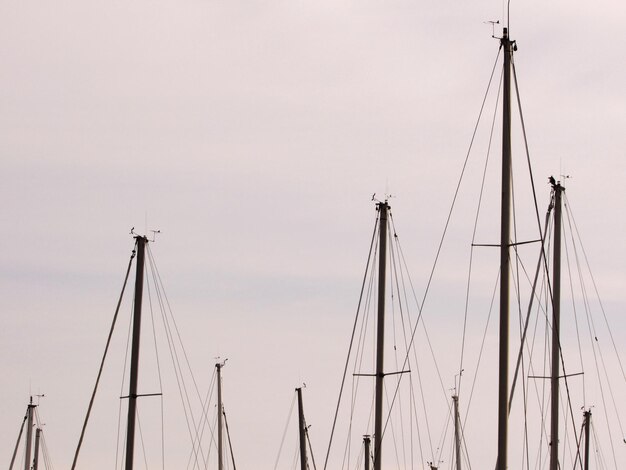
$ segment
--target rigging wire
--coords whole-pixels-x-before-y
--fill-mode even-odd
[[[470,290],[472,274],[474,248],[480,213],[484,191],[487,171],[493,138],[498,108],[498,105],[501,92],[503,76],[503,71],[501,72],[498,88],[496,95],[496,104],[492,119],[490,132],[481,183],[477,206],[472,235],[468,269],[468,279],[466,289],[466,294],[463,325],[459,371],[463,370],[465,346],[469,306]],[[462,373],[459,373],[458,394],[460,397],[462,380]]]
[[[357,396],[360,385],[360,374],[363,369],[363,363],[366,348],[365,343],[367,339],[368,324],[371,317],[371,311],[373,296],[372,294],[376,277],[375,270],[371,269],[367,274],[369,274],[367,288],[364,299],[365,303],[362,310],[362,316],[361,325],[357,342],[353,370],[351,385],[351,398],[350,417],[343,458],[342,468],[349,464],[351,459],[352,445],[352,433],[353,419]],[[377,260],[379,234],[376,230],[372,246],[373,250],[371,266],[375,265]],[[366,429],[369,431],[374,411],[374,395],[372,392],[372,396]],[[376,337],[372,334],[371,339],[374,346],[371,348],[372,354],[372,363],[375,359],[375,351]]]
[[[228,422],[226,416],[226,414],[224,410],[222,410],[222,414],[223,414],[226,432],[228,441],[229,449],[231,457],[233,468],[233,470],[236,470],[234,455],[233,451],[231,438],[229,430]]]
[[[524,344],[521,340],[521,333],[523,329],[522,324],[521,294],[520,277],[520,266],[521,262],[518,250],[517,211],[514,173],[513,166],[513,161],[511,161],[509,175],[511,187],[511,197],[513,229],[513,247],[515,263],[510,267],[515,295],[520,333],[520,350],[523,350]],[[526,394],[526,388],[522,387],[524,408],[523,417],[523,429],[525,445],[523,449],[527,452],[522,452],[522,457],[521,468],[523,468],[524,461],[528,462],[527,458],[529,453],[528,444],[528,421],[526,403],[527,405]],[[525,364],[523,359],[523,355],[520,355],[521,359],[521,369],[523,376],[525,372]],[[509,411],[513,403],[509,400]]]
[[[501,51],[501,46],[497,54],[485,94],[474,130],[458,182],[455,191],[452,202],[438,247],[435,258],[428,280],[419,311],[417,320],[413,329],[409,346],[409,350],[412,346],[415,338],[416,331],[422,317],[423,307],[431,285],[434,274],[449,225],[452,215],[469,158],[480,120],[496,68],[498,59]],[[388,414],[382,434],[384,436],[387,425],[389,421],[389,416]],[[408,349],[404,360],[403,371],[408,359]],[[397,395],[398,389],[397,387],[391,404],[393,404]],[[439,377],[441,382],[441,375]],[[427,332],[426,337],[428,338]]]
[[[198,426],[195,430],[194,438],[192,442],[192,449],[188,458],[187,466],[187,470],[191,464],[192,460],[195,456],[194,467],[199,466],[197,458],[197,452],[195,449],[196,445],[201,446],[202,438],[203,440],[205,430],[208,424],[210,436],[210,442],[214,441],[213,431],[212,431],[208,416],[208,411],[210,399],[212,397],[216,381],[216,369],[214,367],[213,371],[207,392],[205,398],[201,401],[202,414]]]
[[[15,460],[21,438],[25,425],[26,422],[28,418],[28,410],[23,419],[20,429],[12,457],[9,467],[9,470],[12,470],[13,465]]]
[[[154,313],[151,293],[150,288],[150,277],[146,276],[146,288],[148,296],[152,331],[156,362],[159,387],[160,410],[161,426],[161,459],[162,467],[164,470],[165,464],[165,445],[164,422],[163,393],[163,386],[160,361],[157,344],[157,338],[155,326]],[[154,279],[154,269],[153,271],[154,261],[149,247],[148,249],[148,258],[151,271]],[[155,292],[158,297],[158,286],[156,286],[156,278],[155,280]]]
[[[308,430],[310,428],[307,426],[305,421],[305,434],[308,445],[312,463],[313,465],[313,470],[317,470],[316,464],[315,462],[314,455],[312,447]],[[307,465],[308,467],[308,462]]]
[[[451,218],[456,202],[467,165],[478,127],[484,108],[488,94],[493,78],[502,47],[500,46],[490,77],[487,88],[481,106],[479,114],[472,136],[470,143],[457,184],[449,212],[448,213],[443,232],[439,242],[434,261],[427,283],[421,304],[418,310],[418,316],[411,335],[411,339],[409,343],[409,348],[411,348],[415,339],[417,328],[422,318],[423,307],[429,291],[445,239]],[[389,418],[388,414],[381,438],[384,436]],[[403,369],[406,365],[408,358],[408,349],[405,357]],[[397,387],[392,404],[395,400],[398,390]],[[441,376],[439,375],[440,380],[442,387],[446,390],[441,381]],[[427,332],[426,337],[428,338]]]
[[[397,294],[397,299],[398,307],[402,329],[402,336],[406,347],[406,331],[404,319],[405,309],[403,306],[399,279],[404,279],[398,273],[398,263],[397,259],[398,255],[397,251],[398,239],[393,222],[388,227],[388,239],[393,241],[390,245],[390,255],[389,259],[390,263],[390,282],[392,286],[391,293],[392,298],[391,302],[393,326],[392,326],[394,346],[393,346],[395,366],[396,370],[400,370],[398,363],[397,341],[396,334],[396,316],[397,316],[394,299],[394,284]],[[407,466],[406,447],[406,440],[404,428],[404,420],[400,419],[400,431],[402,447],[402,452],[404,468]],[[402,397],[400,396],[398,400],[398,413],[401,418],[403,415]],[[411,366],[409,361],[407,364],[409,371]],[[406,298],[406,292],[404,292],[404,298]],[[408,315],[408,303],[406,309]]]
[[[605,415],[607,430],[610,437],[612,434],[610,422],[608,418],[608,411],[602,379],[600,375],[601,369],[604,373],[604,375],[614,409],[616,410],[617,421],[623,436],[622,424],[617,409],[611,383],[608,379],[608,373],[600,345],[598,339],[598,334],[591,313],[591,309],[589,305],[587,290],[584,285],[582,272],[580,267],[581,265],[576,244],[573,247],[574,256],[577,262],[579,279],[583,297],[591,344],[593,353],[598,384],[603,405],[603,411]],[[613,440],[609,438],[614,464],[617,469],[617,463],[615,450]],[[598,367],[598,355],[600,358],[600,362],[603,368]]]
[[[459,191],[460,187],[465,171],[480,119],[482,115],[488,92],[490,88],[497,62],[501,49],[500,47],[489,81],[489,85],[485,94],[479,115],[465,160],[462,170],[455,192],[451,206],[437,251],[428,281],[426,289],[423,297],[422,304],[419,308],[419,314],[411,335],[410,347],[413,344],[418,325],[419,325],[425,300],[427,296],[433,277],[441,251],[442,247]],[[325,460],[324,468],[325,470],[327,465],[338,413],[339,405],[344,385],[346,372],[354,338],[354,332],[356,328],[362,297],[365,281],[365,275],[359,300],[359,306],[355,320],[352,337],[350,344],[348,356],[341,385],[339,398],[331,432],[331,436]],[[408,349],[405,357],[403,369],[408,361]],[[385,431],[391,415],[388,415],[385,425]],[[392,405],[396,398],[398,389],[396,388]],[[370,262],[371,252],[370,247],[370,257],[368,257],[368,267]],[[401,382],[398,379],[398,384]],[[374,231],[376,233],[376,226]]]
[[[165,319],[169,318],[171,319],[171,323],[174,327],[173,331],[176,333],[176,338],[180,346],[187,369],[191,378],[196,395],[201,404],[202,399],[196,379],[190,364],[187,352],[183,342],[179,328],[173,313],[169,299],[166,292],[162,289],[163,309]],[[154,267],[159,286],[163,286],[162,279],[158,267],[155,262]],[[170,323],[168,320],[167,325],[167,330],[171,331]],[[177,364],[181,364],[176,354]],[[171,333],[170,336],[174,337]],[[181,375],[182,373],[182,367],[181,370]],[[188,401],[190,407],[190,402]]]
[[[137,421],[140,440],[143,458],[144,458],[144,463],[146,468],[149,468],[148,465],[146,452],[146,448],[143,435],[140,417],[139,410],[139,406],[137,406],[136,411],[136,415]]]
[[[580,245],[582,254],[593,285],[594,289],[611,341],[624,381],[626,382],[626,373],[618,351],[615,342],[612,332],[609,326],[606,314],[597,286],[595,279],[591,270],[590,264],[582,240],[569,200],[566,195],[566,206],[568,215],[568,219],[571,215],[571,223],[573,228],[572,235],[575,233]]]
[[[412,350],[414,358],[414,363],[417,375],[426,427],[430,449],[431,457],[435,461],[435,453],[433,449],[432,438],[425,399],[419,363],[416,351],[407,340],[407,335],[404,329],[405,322],[403,321],[403,336],[406,352],[404,363],[402,367],[398,367],[401,371],[410,370],[409,350]],[[402,275],[403,289],[406,298],[406,288],[404,285],[404,273],[406,272],[408,283],[419,312],[421,309],[410,274],[404,254],[395,226],[395,222],[393,218],[393,214],[389,214],[394,233],[393,241],[394,239],[396,247],[403,269],[399,270]],[[445,390],[434,351],[426,327],[424,319],[421,317],[421,324],[424,331],[439,380],[439,382],[445,397]],[[412,321],[407,311],[407,321],[409,325],[409,330],[414,332]],[[398,383],[390,409],[390,413],[401,382],[398,379]],[[415,327],[415,329],[420,321],[419,315]],[[410,389],[413,394],[413,388]],[[408,306],[408,299],[406,303]]]
[[[123,463],[123,456],[119,457],[120,446],[120,435],[122,423],[122,397],[124,393],[124,389],[126,374],[125,372],[127,368],[129,351],[131,346],[131,338],[133,319],[134,311],[133,313],[134,305],[134,296],[131,306],[131,314],[129,317],[128,327],[124,361],[122,371],[123,370],[120,388],[120,398],[118,408],[118,422],[117,427],[116,450],[116,469],[119,458],[120,469]],[[121,447],[122,451],[126,446],[126,432],[123,438],[123,442]]]
[[[566,259],[571,301],[573,314],[575,323],[577,343],[578,347],[580,366],[582,373],[582,397],[583,407],[587,406],[586,392],[586,388],[584,364],[582,350],[581,336],[578,317],[578,312],[577,305],[575,301],[573,281],[572,270],[570,260],[569,246],[567,237],[564,237],[564,244],[566,255]],[[570,224],[570,230],[569,234],[572,239],[572,246],[574,246],[574,242],[571,230],[571,221]],[[569,223],[569,215],[567,212],[567,205],[566,207],[566,215]]]
[[[116,308],[102,358],[99,370],[90,400],[78,443],[74,456],[71,470],[75,469],[77,461],[84,437],[96,394],[99,383],[101,377],[112,336],[123,297],[132,265],[132,261],[136,254],[137,243],[135,240],[135,245],[132,251],[122,288]]]
[[[191,442],[195,441],[192,429],[196,429],[196,423],[191,408],[191,403],[186,384],[184,380],[183,373],[176,344],[176,338],[183,352],[186,363],[194,384],[198,397],[200,397],[199,392],[195,378],[191,370],[185,349],[170,306],[166,293],[160,289],[156,292],[159,303],[170,356],[174,369],[177,384],[189,435]],[[161,286],[163,285],[157,266],[152,255],[151,250],[148,250],[148,256],[150,260],[156,285]],[[202,459],[205,460],[203,451],[201,445],[199,449]],[[174,330],[170,325],[170,320],[174,326]]]
[[[395,265],[400,263],[399,276],[402,287],[401,291],[403,295],[401,295],[399,285],[397,286],[399,299],[404,298],[404,302],[407,307],[407,320],[404,319],[404,314],[401,308],[401,320],[404,344],[407,349],[407,330],[406,323],[409,322],[409,331],[411,330],[410,317],[408,310],[409,302],[407,292],[407,283],[404,273],[406,271],[408,276],[408,270],[401,245],[397,241],[397,236],[395,232],[395,226],[392,218],[392,225],[394,229],[394,236],[393,240],[397,242],[392,245],[392,253],[394,246],[397,253],[395,255],[400,261],[394,263],[394,269],[397,269]],[[412,375],[409,375],[409,411],[410,415],[409,424],[410,436],[409,440],[411,444],[410,449],[411,468],[414,468],[413,437],[413,427],[412,423],[415,422],[415,426],[418,434],[418,443],[420,450],[421,460],[424,461],[421,443],[421,439],[415,404],[415,389],[413,385]],[[420,382],[421,388],[421,378],[419,372],[419,364],[416,353],[415,348],[413,348],[413,352],[415,359],[415,365]],[[412,367],[410,360],[407,365],[410,371]],[[398,365],[396,359],[396,368],[399,369]],[[399,275],[395,274],[397,279]],[[418,298],[414,295],[414,299]],[[410,287],[413,287],[411,283]]]
[[[294,392],[287,417],[287,418],[280,444],[277,457],[276,458],[274,466],[274,470],[277,469],[281,454],[282,450],[286,437],[292,414],[296,399],[296,392]]]
[[[343,374],[343,376],[333,422],[323,469],[326,470],[328,462],[337,419],[347,371],[349,364],[349,360],[353,345],[354,335],[357,325],[362,299],[370,264],[372,251],[372,246],[374,242],[378,225],[378,218],[377,216],[372,237],[369,253],[367,261],[357,308],[349,347]]]
[[[533,173],[527,136],[520,95],[515,64],[512,55],[511,59],[511,63],[513,74],[518,110],[522,131],[529,176],[533,198],[536,220],[539,234],[541,234],[541,223],[536,191]]]

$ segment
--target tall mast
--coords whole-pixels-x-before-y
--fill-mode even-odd
[[[588,410],[584,412],[584,419],[585,441],[584,466],[582,470],[589,470],[589,456],[590,436],[591,416],[591,412],[592,411]]]
[[[370,470],[370,463],[371,457],[370,448],[371,436],[367,435],[365,435],[364,437],[363,435],[364,447],[364,470]]]
[[[510,76],[512,49],[513,42],[509,40],[508,29],[504,27],[501,45],[504,50],[503,97],[502,166],[501,221],[500,254],[500,284],[499,363],[498,416],[498,451],[497,470],[506,470],[507,466],[508,418],[508,388],[509,316],[509,257],[510,235],[511,177],[511,124],[510,93]]]
[[[217,382],[218,392],[217,390],[218,396],[218,444],[218,470],[223,470],[223,432],[222,434],[223,426],[223,413],[222,394],[221,371],[222,368],[225,363],[219,363],[219,361],[216,365]]]
[[[461,470],[461,442],[460,421],[458,395],[452,395],[454,416],[455,436],[455,442],[456,464],[456,470]]]
[[[33,466],[33,470],[38,470],[39,450],[40,444],[41,428],[37,427],[35,435],[35,442],[34,455]]]
[[[562,192],[564,189],[558,182],[553,183],[554,199],[554,237],[553,266],[552,307],[553,311],[552,328],[552,350],[551,385],[551,431],[550,454],[550,470],[558,470],[559,416],[559,397],[560,347],[560,314],[561,260],[561,226]]]
[[[377,204],[380,212],[379,235],[379,264],[378,287],[378,305],[377,328],[376,376],[375,419],[374,470],[381,470],[382,458],[382,424],[384,364],[384,338],[385,314],[386,261],[387,237],[387,222],[389,206],[386,201]]]
[[[299,431],[300,462],[301,470],[307,470],[307,463],[306,440],[306,426],[303,409],[302,388],[296,388],[296,390],[298,399]]]
[[[128,409],[126,457],[125,470],[133,470],[134,443],[135,431],[136,409],[138,377],[139,353],[141,322],[141,316],[143,285],[145,251],[145,247],[148,240],[143,236],[136,236],[137,248],[137,258],[133,316],[133,332],[131,356],[131,363],[129,393],[128,397],[129,403]]]
[[[31,456],[32,439],[33,417],[34,408],[37,406],[33,404],[32,395],[30,401],[27,408],[27,426],[26,447],[24,465],[24,470],[30,470]]]

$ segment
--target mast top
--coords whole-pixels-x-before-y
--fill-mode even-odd
[[[160,234],[161,230],[151,230],[152,234],[152,239],[149,239],[147,235],[141,235],[135,231],[135,227],[131,227],[130,234],[136,239],[143,239],[144,242],[155,242],[156,236],[158,234]]]
[[[227,358],[222,361],[218,360],[221,358],[216,358],[218,359],[215,365],[215,366],[218,370],[225,366],[227,360],[228,360]]]
[[[509,31],[507,27],[503,27],[503,35],[500,39],[501,46],[510,47],[513,49],[509,52],[513,52],[517,51],[517,45],[515,40],[510,40],[509,33]]]
[[[391,207],[389,204],[387,199],[383,200],[385,201],[377,201],[376,204],[377,210],[380,211],[384,206],[388,211]]]
[[[558,190],[557,189],[561,190],[565,190],[565,188],[561,185],[561,181],[558,181],[552,176],[549,177],[549,182],[554,190]]]

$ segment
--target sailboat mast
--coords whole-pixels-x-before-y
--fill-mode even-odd
[[[592,415],[590,410],[584,411],[584,422],[585,442],[584,465],[583,470],[589,470],[589,457],[590,437],[591,415]]]
[[[26,447],[24,465],[24,470],[30,470],[31,456],[32,439],[33,417],[34,409],[36,405],[33,404],[32,396],[31,395],[29,404],[27,408],[27,426]]]
[[[301,470],[307,470],[307,463],[306,440],[306,426],[303,409],[302,388],[296,388],[298,401],[299,429],[299,437],[300,459],[300,464]]]
[[[558,182],[553,184],[554,196],[554,238],[553,261],[552,310],[553,308],[552,331],[551,406],[551,432],[550,455],[550,470],[558,470],[559,416],[559,392],[560,352],[560,299],[561,277],[561,223],[562,201],[562,192],[564,189]]]
[[[35,437],[34,459],[33,462],[33,470],[38,470],[39,453],[40,441],[41,433],[42,429],[38,427],[36,430]]]
[[[374,470],[381,470],[382,458],[382,427],[383,395],[384,391],[383,387],[384,371],[384,338],[385,314],[386,261],[387,237],[387,223],[389,206],[387,202],[378,203],[378,210],[380,211],[379,224],[379,261],[377,334],[376,371],[375,421]]]
[[[126,457],[125,470],[132,470],[133,466],[135,427],[138,378],[139,354],[143,284],[145,256],[145,247],[147,242],[147,238],[142,236],[137,236],[137,258],[133,316],[133,333],[131,355],[131,360],[130,381],[128,398],[129,402],[128,408]]]
[[[217,380],[218,408],[218,470],[223,470],[223,423],[223,414],[222,393],[221,370],[224,364],[217,362],[216,367]]]
[[[458,398],[457,394],[452,396],[453,404],[454,417],[455,435],[455,442],[456,464],[456,470],[461,470],[461,439],[460,422],[459,407]]]
[[[368,434],[363,437],[364,445],[364,470],[370,470],[370,446],[371,438]]]
[[[511,185],[511,128],[510,89],[511,81],[510,73],[513,42],[508,38],[508,28],[504,28],[501,44],[504,50],[503,90],[502,170],[501,217],[500,258],[500,309],[499,332],[499,378],[498,401],[498,451],[497,470],[506,470],[507,466],[508,428],[508,404],[509,332],[509,268]]]

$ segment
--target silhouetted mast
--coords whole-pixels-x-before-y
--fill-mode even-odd
[[[552,351],[551,382],[551,428],[550,451],[550,470],[558,470],[559,416],[559,383],[560,361],[560,298],[561,276],[561,229],[562,195],[563,187],[557,182],[553,183],[554,199],[554,233],[553,266],[552,305],[553,312],[552,327]]]
[[[459,400],[456,394],[452,396],[453,404],[454,419],[455,441],[456,467],[456,470],[461,470],[461,432],[460,425],[459,404]]]
[[[498,418],[498,451],[497,470],[507,470],[508,423],[509,393],[508,387],[509,349],[509,264],[511,205],[511,136],[510,79],[511,59],[514,42],[510,41],[508,35],[508,28],[504,28],[501,44],[504,50],[503,89],[502,173],[500,258],[500,283],[499,360]]]
[[[133,332],[131,356],[131,363],[129,393],[128,398],[129,402],[128,411],[126,457],[125,470],[133,470],[133,465],[136,415],[139,355],[141,323],[141,316],[143,285],[144,268],[145,258],[145,247],[148,240],[143,236],[137,236],[137,258],[134,301],[133,320]]]
[[[225,363],[219,363],[219,361],[216,365],[217,382],[218,394],[218,459],[218,470],[223,470],[223,414],[222,393],[221,370]]]
[[[589,470],[589,460],[590,434],[591,418],[592,414],[590,410],[584,411],[584,423],[585,441],[584,464],[583,470]]]
[[[379,261],[377,334],[376,371],[375,423],[374,470],[381,470],[382,458],[382,427],[383,397],[384,391],[383,387],[384,371],[384,342],[386,269],[387,229],[387,223],[389,206],[386,201],[377,204],[380,212],[379,237]]]
[[[302,388],[296,388],[298,403],[298,412],[299,420],[298,418],[299,428],[299,437],[300,459],[300,466],[301,470],[307,470],[307,462],[306,439],[306,424],[304,416],[303,405],[302,392]]]
[[[24,470],[30,470],[31,456],[32,440],[33,418],[34,410],[36,406],[33,403],[32,397],[31,395],[29,404],[27,408],[27,426],[26,445],[24,465]]]
[[[34,455],[33,466],[33,470],[38,470],[39,452],[40,442],[41,432],[42,432],[41,428],[37,427],[35,435],[35,442]]]
[[[371,455],[370,446],[371,438],[369,435],[365,435],[364,437],[363,435],[364,447],[364,470],[370,470],[370,465]]]

